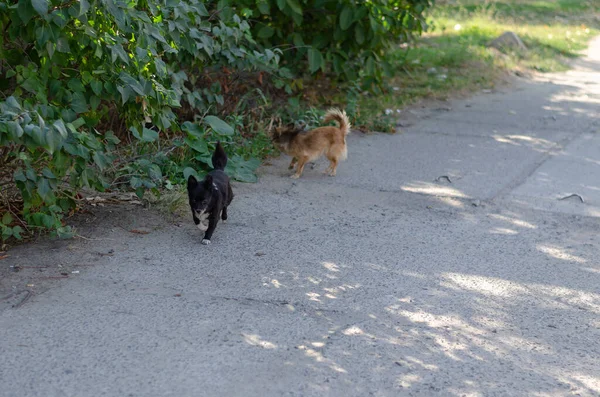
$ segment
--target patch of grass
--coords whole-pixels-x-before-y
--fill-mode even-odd
[[[390,130],[392,115],[399,109],[423,99],[444,99],[453,94],[470,92],[493,87],[500,77],[510,72],[554,72],[568,70],[569,60],[579,56],[594,35],[600,34],[600,2],[591,0],[532,0],[438,1],[438,5],[431,10],[429,20],[433,29],[417,42],[388,54],[397,66],[394,77],[387,81],[388,88],[380,95],[362,95],[357,98],[360,115],[357,121],[365,125],[366,129],[380,130],[382,123],[385,130]],[[527,47],[527,51],[505,49],[501,51],[487,47],[491,41],[506,31],[516,32]]]

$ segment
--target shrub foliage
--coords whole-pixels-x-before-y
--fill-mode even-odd
[[[386,67],[385,53],[388,48],[424,30],[423,12],[430,4],[430,0],[374,0],[367,2],[316,0],[243,0],[237,1],[159,0],[0,0],[0,196],[0,230],[3,240],[40,229],[50,229],[60,236],[71,234],[63,219],[75,206],[81,189],[87,188],[99,191],[127,185],[141,196],[146,189],[155,189],[167,182],[168,153],[185,152],[189,165],[208,164],[215,140],[234,142],[239,121],[235,115],[222,117],[227,89],[221,81],[232,72],[251,74],[266,74],[277,87],[291,92],[290,72],[333,72],[351,80],[358,78],[378,80]],[[237,154],[232,156],[230,171],[237,180],[252,181],[258,161]],[[180,179],[195,171],[181,163],[176,169]],[[136,155],[123,157],[125,151]]]

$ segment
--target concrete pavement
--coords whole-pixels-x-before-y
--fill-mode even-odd
[[[258,185],[237,185],[229,223],[218,227],[211,246],[200,246],[201,236],[188,218],[176,225],[145,209],[108,206],[84,218],[79,230],[88,240],[47,241],[14,249],[0,266],[21,265],[21,272],[7,274],[0,284],[5,297],[0,303],[0,396],[531,396],[600,395],[600,223],[600,146],[598,101],[600,97],[600,43],[598,39],[572,72],[521,81],[509,89],[450,103],[451,110],[436,110],[398,135],[350,135],[348,161],[339,167],[337,178],[323,177],[324,161],[297,181],[288,180],[285,157],[264,168]],[[128,232],[143,227],[147,235]],[[53,279],[65,272],[69,279]]]

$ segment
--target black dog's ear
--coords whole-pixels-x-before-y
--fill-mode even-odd
[[[207,175],[204,180],[204,184],[205,188],[212,188],[213,183],[213,179],[212,175]]]
[[[188,189],[195,188],[193,187],[197,186],[198,182],[194,176],[193,175],[189,175],[187,183]]]

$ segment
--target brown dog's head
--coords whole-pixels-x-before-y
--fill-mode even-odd
[[[271,138],[276,147],[280,150],[286,151],[290,143],[299,133],[303,132],[303,128],[297,127],[294,123],[290,123],[284,126],[274,127],[271,131]]]

